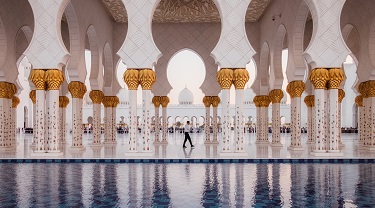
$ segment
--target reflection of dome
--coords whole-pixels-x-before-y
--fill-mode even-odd
[[[186,87],[179,93],[178,100],[179,104],[182,105],[191,105],[193,103],[194,97],[192,92]]]
[[[253,100],[256,95],[255,94],[251,88],[246,88],[244,91],[244,104],[253,104]]]
[[[120,101],[120,104],[125,105],[123,104],[128,104],[129,100],[129,93],[127,89],[121,89],[117,95]]]

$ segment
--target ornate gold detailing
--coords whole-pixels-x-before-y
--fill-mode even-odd
[[[309,79],[313,85],[314,85],[315,89],[325,89],[327,81],[328,81],[330,77],[329,74],[328,70],[323,68],[317,68],[313,70],[312,70],[310,74]]]
[[[208,109],[211,105],[212,100],[211,102],[211,96],[204,96],[202,102],[204,103],[205,107],[208,107]]]
[[[20,103],[20,99],[16,96],[13,96],[12,101],[12,108],[17,108],[18,104]]]
[[[139,71],[135,69],[127,69],[124,73],[123,77],[124,81],[127,85],[129,90],[137,90],[139,85]]]
[[[366,86],[367,96],[370,97],[375,97],[375,80],[369,80],[371,81],[367,81],[365,85]]]
[[[271,102],[271,101],[268,95],[262,95],[258,96],[255,96],[253,100],[254,104],[255,102],[256,107],[268,107]]]
[[[47,90],[59,90],[60,86],[64,80],[64,76],[61,70],[55,69],[50,69],[45,72],[45,79],[47,86]]]
[[[13,97],[16,93],[17,92],[17,88],[15,84],[11,83],[9,83],[9,87],[10,89],[8,93],[8,99],[13,99]]]
[[[77,81],[71,81],[68,85],[68,89],[74,99],[75,98],[83,99],[83,97],[87,90],[85,84],[81,82]]]
[[[102,91],[98,90],[92,90],[89,94],[90,99],[91,99],[94,104],[101,104],[104,96],[104,93]]]
[[[31,71],[29,78],[31,82],[35,85],[37,91],[38,90],[44,90],[46,89],[45,76],[45,70],[39,69],[35,69]]]
[[[328,70],[329,74],[329,88],[332,89],[338,89],[341,83],[345,77],[345,75],[342,69],[340,68],[332,68]]]
[[[220,85],[222,89],[230,89],[233,82],[234,73],[232,69],[227,68],[223,68],[219,70],[217,74],[217,81]]]
[[[305,97],[304,101],[307,107],[314,107],[315,105],[315,99],[314,95],[309,95]]]
[[[31,90],[29,94],[30,99],[32,100],[33,104],[36,104],[36,90]]]
[[[161,23],[172,22],[176,23],[183,22],[195,22],[199,23],[204,22],[220,22],[220,17],[216,4],[211,0],[161,0],[156,9],[153,18],[153,22]],[[112,17],[115,21],[120,23],[124,23],[128,22],[128,17],[126,12],[125,7],[121,0],[101,0]],[[252,0],[250,3],[246,13],[245,22],[254,22],[258,21],[265,11],[271,0]]]
[[[212,96],[211,99],[211,103],[213,107],[218,107],[218,106],[220,102],[220,97],[218,96]]]
[[[284,94],[282,90],[280,89],[273,89],[275,90],[271,90],[269,93],[269,97],[272,103],[280,103],[282,99],[284,96]]]
[[[356,95],[355,102],[358,107],[363,107],[363,96],[362,95],[358,95],[357,97]]]
[[[288,84],[286,89],[287,93],[292,97],[290,98],[300,97],[305,89],[305,83],[303,81],[297,80],[298,81],[293,81]]]
[[[165,96],[160,96],[160,101],[163,108],[167,107],[169,102],[170,102],[169,97]]]
[[[66,96],[59,96],[59,107],[62,108],[66,108],[69,103],[69,98]]]
[[[345,91],[342,89],[338,89],[338,102],[341,103],[345,96]]]
[[[9,94],[10,87],[8,82],[0,82],[0,98],[8,98],[8,94]]]
[[[116,108],[119,103],[119,98],[116,96],[104,96],[102,102],[104,106],[104,107],[109,108],[107,107]]]
[[[233,73],[233,83],[235,87],[235,89],[244,89],[245,86],[249,79],[249,75],[248,71],[244,68],[237,68],[239,69],[235,69]]]
[[[139,82],[142,88],[142,90],[151,90],[152,88],[152,86],[156,80],[156,73],[151,69],[143,69],[139,71]]]
[[[367,91],[367,89],[366,82],[361,82],[358,86],[358,90],[361,94],[363,97],[364,98],[368,98]]]
[[[161,104],[161,101],[160,96],[154,96],[152,99],[152,103],[153,103],[155,108],[159,108]]]

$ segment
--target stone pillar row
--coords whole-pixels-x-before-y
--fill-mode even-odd
[[[332,68],[328,69],[322,68],[315,68],[311,73],[309,78],[315,88],[314,93],[315,113],[315,132],[316,136],[315,141],[315,148],[312,154],[315,155],[319,155],[323,153],[327,153],[334,154],[340,157],[342,154],[339,149],[340,134],[339,133],[341,130],[339,122],[339,91],[338,89],[345,75],[341,68]],[[325,93],[325,89],[327,89],[329,94]],[[328,122],[324,122],[327,120],[328,118]]]
[[[204,96],[202,101],[204,104],[206,109],[205,122],[205,144],[213,143],[216,144],[218,143],[217,134],[218,130],[217,117],[217,108],[220,102],[220,98],[217,96]],[[212,121],[210,121],[211,116],[210,114],[211,110],[210,108],[211,104],[213,108],[213,114]],[[213,133],[213,138],[211,141],[211,137],[210,128],[210,127],[212,123]]]
[[[141,144],[142,144],[140,152],[150,154],[148,153],[152,153],[150,145],[151,143],[151,136],[150,132],[151,120],[150,112],[151,104],[151,91],[153,83],[156,81],[156,76],[154,70],[147,68],[142,69],[127,69],[124,74],[123,78],[128,87],[129,91],[129,100],[130,104],[129,111],[130,118],[129,119],[130,123],[130,127],[129,152],[138,152],[137,143],[137,113],[137,99],[136,95],[139,84],[142,88],[142,109],[143,113],[142,120],[141,136],[142,140]]]
[[[37,128],[36,111],[36,90],[31,90],[29,94],[29,96],[33,104],[33,137],[32,146],[35,146],[37,142]]]
[[[235,131],[235,153],[244,153],[244,119],[243,104],[244,88],[249,79],[248,71],[244,68],[221,68],[217,74],[217,81],[220,85],[222,89],[222,95],[221,99],[222,109],[222,142],[221,146],[222,148],[221,153],[231,153],[230,146],[230,116],[230,89],[233,83],[235,87],[236,92],[235,115],[235,124],[236,122]]]
[[[59,96],[59,133],[59,138],[61,143],[66,143],[66,109],[69,103],[69,98],[66,96]]]
[[[256,107],[257,116],[256,127],[256,132],[257,138],[256,143],[259,144],[267,144],[269,143],[268,136],[268,108],[271,101],[270,97],[267,95],[259,95],[254,97],[253,101]]]
[[[362,125],[360,123],[360,135],[359,137],[360,147],[370,150],[375,150],[375,110],[373,110],[375,107],[375,80],[372,80],[360,83],[357,90],[361,93],[361,97],[357,97],[356,102],[358,106],[362,104],[362,107],[359,108],[360,112],[360,122]]]
[[[283,91],[280,89],[274,89],[269,92],[269,97],[272,103],[272,145],[275,146],[282,146],[281,142],[280,141],[280,129],[281,125],[280,110],[280,103],[284,95]]]
[[[357,123],[358,129],[358,146],[361,147],[365,146],[365,127],[365,110],[363,104],[363,96],[361,95],[357,95],[355,99],[355,102],[358,108],[358,125]]]
[[[41,154],[50,153],[50,155],[60,155],[59,140],[58,130],[59,126],[58,121],[59,123],[59,89],[64,79],[62,71],[57,69],[35,69],[31,71],[29,79],[33,83],[36,88],[36,110],[35,119],[37,124],[35,130],[37,134],[36,146],[34,152],[36,154]]]
[[[101,139],[100,141],[101,135],[101,104],[103,100],[104,96],[104,94],[102,91],[98,90],[92,90],[89,95],[91,100],[92,100],[93,106],[93,121],[92,125],[93,131],[93,144],[91,145],[100,145],[101,143]]]
[[[104,144],[115,144],[117,143],[116,136],[117,138],[117,133],[116,114],[116,108],[119,103],[119,98],[116,96],[104,96],[102,100],[105,110],[105,129],[104,140]]]
[[[12,83],[4,82],[0,82],[0,149],[6,150],[15,148],[15,143],[16,139],[14,134],[13,133],[13,120],[15,115],[13,115],[12,110],[13,100],[15,93],[16,95],[17,90],[16,86]]]
[[[314,110],[315,103],[314,102],[314,95],[309,95],[305,97],[304,101],[307,107],[307,131],[308,135],[307,142],[309,144],[314,144],[315,140],[315,121],[313,117],[315,117]]]

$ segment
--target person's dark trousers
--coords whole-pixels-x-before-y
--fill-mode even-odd
[[[191,146],[193,146],[192,143],[190,136],[188,132],[185,132],[185,137],[184,141],[183,146],[185,146],[187,139],[189,141]]]

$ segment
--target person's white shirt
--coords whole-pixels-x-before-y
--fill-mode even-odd
[[[189,132],[190,131],[190,127],[187,123],[184,128],[185,133],[186,132]]]

